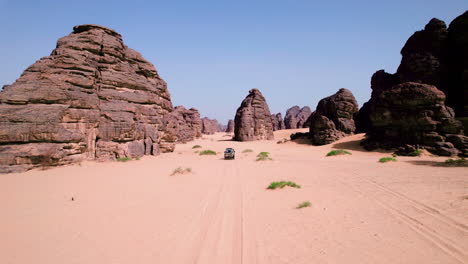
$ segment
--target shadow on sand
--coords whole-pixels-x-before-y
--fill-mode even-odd
[[[413,160],[411,161],[404,161],[406,162],[415,165],[425,166],[444,167],[468,167],[468,163],[461,164],[457,165],[452,164],[448,164],[445,162],[434,161],[420,160]]]
[[[355,140],[346,142],[334,143],[332,146],[333,148],[338,149],[343,149],[355,151],[366,152],[375,152],[385,154],[393,153],[395,151],[390,150],[378,149],[370,151],[364,149],[360,144],[360,142],[363,140],[361,139],[357,139],[359,140]]]

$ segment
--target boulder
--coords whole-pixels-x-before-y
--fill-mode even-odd
[[[164,129],[165,133],[163,139],[168,142],[179,143],[186,143],[202,136],[202,120],[200,119],[200,115],[197,109],[194,108],[188,109],[182,106],[176,106],[172,112],[164,117]]]
[[[310,124],[309,135],[314,145],[322,145],[331,143],[347,135],[353,134],[356,128],[353,117],[358,112],[358,105],[353,95],[349,90],[342,88],[336,93],[319,101],[316,111],[310,116]]]
[[[266,100],[258,89],[251,89],[248,95],[242,102],[239,108],[237,109],[235,119],[235,127],[234,140],[241,141],[268,140],[274,139],[271,115]]]

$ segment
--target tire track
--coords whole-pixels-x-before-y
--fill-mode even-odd
[[[409,227],[409,228],[441,250],[449,256],[461,263],[468,263],[468,255],[463,246],[458,244],[446,235],[458,236],[461,232],[465,234],[466,230],[463,225],[450,218],[437,215],[438,211],[432,208],[396,192],[370,180],[359,176],[356,172],[351,172],[358,179],[367,186],[356,186],[350,183],[339,181],[344,185],[350,188],[364,197],[369,197],[393,216]],[[403,204],[408,206],[417,212],[430,217],[430,224],[433,226],[440,226],[446,229],[449,228],[450,232],[443,235],[432,228],[422,219],[417,215],[411,215],[397,208]],[[390,197],[396,198],[396,201],[392,201]],[[370,190],[363,190],[367,187]]]

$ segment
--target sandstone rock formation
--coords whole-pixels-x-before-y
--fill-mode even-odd
[[[235,118],[235,127],[234,140],[241,141],[270,140],[274,138],[273,132],[271,115],[266,100],[258,89],[253,89],[249,91],[249,95],[243,100],[240,106],[237,110]]]
[[[276,113],[278,114],[272,114],[271,116],[272,120],[272,124],[273,130],[274,131],[285,129],[285,124],[281,113]]]
[[[286,130],[287,129],[292,129],[309,127],[309,124],[305,121],[310,117],[311,113],[310,107],[306,106],[302,108],[298,106],[293,106],[287,110],[286,115],[284,121]]]
[[[436,154],[448,156],[458,154],[468,151],[468,142],[465,136],[461,135],[462,131],[462,127],[460,122],[454,119],[454,111],[449,107],[445,106],[445,94],[434,86],[420,83],[407,82],[402,84],[396,85],[389,89],[383,91],[373,98],[373,103],[369,105],[370,119],[372,126],[363,144],[367,149],[384,148],[397,148],[408,145],[419,146],[423,147]]]
[[[172,112],[164,116],[164,124],[165,132],[163,138],[165,142],[170,143],[186,143],[202,136],[202,120],[200,119],[200,115],[197,109],[193,108],[189,109],[186,109],[182,106],[176,106]]]
[[[50,55],[41,59],[26,69],[19,79],[11,85],[7,85],[0,93],[0,172],[24,171],[37,166],[58,165],[89,159],[113,159],[121,157],[139,157],[143,155],[156,155],[161,152],[172,151],[175,140],[173,136],[165,135],[167,123],[164,116],[173,111],[171,100],[164,80],[160,77],[152,64],[147,61],[137,52],[124,45],[121,35],[110,29],[95,25],[74,26],[73,33],[58,40],[57,46]]]
[[[210,135],[220,131],[218,121],[215,119],[210,119],[206,117],[202,118],[202,133],[205,134]]]
[[[446,104],[454,109],[458,118],[468,121],[468,11],[456,18],[450,25],[448,29],[443,21],[435,18],[431,19],[423,30],[415,32],[407,41],[401,51],[402,58],[400,66],[395,74],[389,74],[381,70],[375,73],[372,79],[372,96],[370,101],[364,105],[356,119],[359,132],[366,132],[370,127],[368,110],[375,93],[389,89],[395,85],[407,82],[415,82],[433,85],[446,94]]]
[[[219,123],[218,126],[218,132],[225,132],[227,129],[227,125]]]
[[[226,130],[227,133],[233,133],[234,131],[234,120],[229,120],[228,123]]]
[[[465,133],[468,133],[468,10],[466,12],[452,21],[449,26],[448,31],[448,60],[448,88],[445,92],[449,100],[448,105],[452,107],[455,111],[457,116],[464,119],[465,125]]]
[[[319,101],[316,111],[312,115],[310,119],[310,124],[309,135],[311,138],[313,144],[318,145],[322,145],[331,143],[347,135],[353,134],[356,128],[353,117],[358,110],[358,105],[353,95],[349,90],[342,88],[336,93]]]

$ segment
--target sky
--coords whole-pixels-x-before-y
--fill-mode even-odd
[[[113,29],[121,34],[126,45],[142,54],[144,58],[154,64],[160,75],[167,83],[174,106],[181,105],[198,108],[202,117],[217,118],[222,124],[234,118],[236,110],[251,88],[258,88],[264,94],[272,114],[286,111],[291,105],[310,106],[313,111],[319,100],[333,94],[341,88],[346,88],[352,91],[360,106],[370,98],[370,78],[375,71],[383,69],[391,73],[395,72],[401,60],[400,51],[406,41],[414,32],[423,28],[431,18],[436,17],[448,23],[468,9],[467,0],[414,0],[374,1],[252,0],[223,1],[219,0],[111,1],[43,0],[28,1],[16,0],[0,0],[0,86],[13,83],[27,67],[42,57],[48,56],[55,47],[57,39],[71,33],[74,25],[85,24],[99,24]]]

